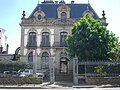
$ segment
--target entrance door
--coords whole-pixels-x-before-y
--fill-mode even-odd
[[[61,74],[62,72],[67,73],[68,69],[67,61],[63,58],[61,58],[60,61],[60,70]]]

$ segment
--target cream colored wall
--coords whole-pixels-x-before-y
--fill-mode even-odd
[[[43,52],[48,52],[50,57],[51,55],[54,56],[55,54],[55,68],[59,69],[60,65],[60,54],[63,49],[61,48],[57,49],[53,49],[52,46],[54,43],[55,42],[60,42],[60,32],[64,32],[62,31],[69,33],[71,33],[71,26],[34,26],[34,30],[35,29],[37,33],[37,38],[36,36],[37,42],[37,51],[38,55],[37,60],[37,68],[40,69],[41,69],[41,56]],[[27,61],[28,57],[28,53],[31,52],[31,49],[27,49],[26,44],[27,46],[28,35],[29,37],[28,33],[31,28],[33,28],[33,26],[26,26],[28,27],[23,27],[25,28],[24,31],[24,45],[23,56],[24,54],[23,59],[26,59]],[[42,33],[44,29],[48,29],[44,31],[49,31],[50,33],[50,43],[51,47],[49,48],[41,48],[40,46],[42,37]]]

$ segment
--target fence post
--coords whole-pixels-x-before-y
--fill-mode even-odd
[[[50,66],[50,83],[54,83],[55,81],[55,73],[54,75],[55,72],[54,67],[55,69],[54,65],[55,57],[50,57],[49,68]]]

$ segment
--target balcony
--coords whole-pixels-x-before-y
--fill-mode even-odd
[[[37,42],[31,43],[32,42],[28,42],[26,46],[28,48],[32,49],[37,48]]]
[[[50,42],[41,42],[40,47],[50,47]]]
[[[55,48],[60,47],[67,47],[67,46],[66,42],[54,42],[53,47],[57,47]]]

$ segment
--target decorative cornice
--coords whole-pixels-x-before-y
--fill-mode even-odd
[[[50,19],[45,19],[47,20],[43,19],[39,21],[34,19],[28,20],[27,19],[23,21],[22,21],[20,25],[25,26],[32,26],[30,25],[38,26],[36,25],[43,26],[51,26],[52,24],[52,26],[56,25],[60,25],[63,26],[61,25],[65,26],[69,25],[73,25],[78,19],[67,19],[66,22],[61,22],[61,19],[52,19],[48,18]]]

